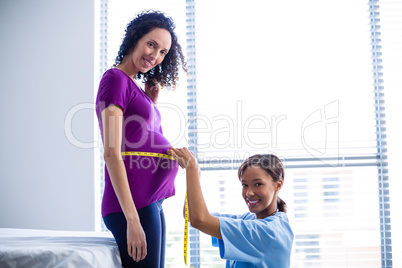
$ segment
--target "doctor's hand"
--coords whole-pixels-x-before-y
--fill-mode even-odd
[[[170,148],[167,152],[170,155],[172,155],[182,168],[186,169],[191,168],[198,168],[198,164],[193,152],[190,151],[185,147],[181,149],[178,149],[171,147]]]

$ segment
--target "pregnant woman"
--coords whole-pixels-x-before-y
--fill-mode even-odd
[[[175,194],[174,181],[178,168],[177,162],[171,159],[162,157],[153,157],[149,154],[135,155],[139,152],[161,155],[165,154],[171,145],[162,133],[160,113],[155,105],[161,87],[175,87],[178,79],[180,66],[186,71],[184,56],[174,31],[175,26],[171,18],[167,17],[162,12],[148,11],[140,14],[128,24],[114,67],[105,72],[100,82],[96,103],[96,110],[104,146],[105,174],[105,186],[102,204],[102,216],[106,226],[113,234],[118,245],[122,261],[123,267],[164,267],[165,231],[165,222],[162,205],[164,199]],[[136,79],[145,82],[145,91],[137,84]]]

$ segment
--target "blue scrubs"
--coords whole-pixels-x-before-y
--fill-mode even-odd
[[[243,268],[247,267],[270,268],[290,268],[290,258],[294,235],[289,223],[286,213],[278,212],[271,216],[261,219],[256,219],[253,213],[248,212],[242,215],[214,214],[212,215],[219,217],[222,240],[212,237],[213,245],[219,247],[221,258],[226,259],[226,268]]]

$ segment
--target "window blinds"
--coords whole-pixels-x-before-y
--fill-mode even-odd
[[[374,1],[370,2],[371,6],[376,6],[375,14],[377,19],[377,25],[375,33],[376,39],[376,45],[381,45],[381,63],[378,71],[381,75],[382,82],[380,95],[382,107],[380,107],[383,121],[385,121],[386,147],[385,145],[388,166],[386,166],[387,172],[384,176],[384,180],[379,182],[388,187],[384,191],[385,195],[383,205],[380,199],[385,217],[382,229],[383,267],[402,267],[402,256],[398,253],[402,251],[402,214],[398,206],[402,201],[399,191],[402,186],[401,180],[402,172],[400,152],[402,148],[401,136],[402,132],[400,125],[402,118],[402,94],[401,90],[402,86],[402,1],[384,0],[386,1]],[[389,258],[392,252],[392,260]]]
[[[230,1],[194,1],[195,36],[195,62],[196,94],[189,95],[188,106],[196,116],[190,119],[189,132],[196,132],[196,152],[203,171],[203,181],[210,209],[237,214],[247,210],[240,197],[240,186],[236,177],[236,169],[245,158],[256,153],[275,153],[283,159],[287,169],[283,197],[289,206],[289,216],[296,234],[291,263],[295,267],[388,267],[392,263],[386,145],[382,76],[381,46],[377,44],[378,14],[370,12],[378,9],[377,3],[362,1],[343,1],[330,4],[319,1],[290,1],[285,2],[261,1],[236,2]],[[200,234],[200,261],[191,262],[196,267],[207,267],[219,263],[219,256],[212,254],[208,239]]]
[[[399,109],[400,97],[401,35],[401,4],[397,1],[352,1],[343,0],[332,3],[315,0],[303,1],[265,1],[251,0],[246,3],[226,0],[214,1],[210,0],[160,1],[143,2],[109,1],[109,11],[107,44],[110,66],[118,49],[125,25],[134,14],[144,9],[158,9],[169,13],[176,22],[180,41],[187,55],[189,74],[181,80],[179,90],[162,94],[159,106],[166,133],[175,146],[189,146],[196,154],[203,170],[202,183],[209,210],[227,213],[241,213],[247,210],[240,197],[240,185],[237,180],[236,169],[246,157],[256,153],[275,153],[284,161],[286,168],[285,185],[280,195],[289,205],[288,214],[295,232],[295,240],[292,256],[292,267],[391,267],[396,264],[395,239],[390,237],[396,226],[391,224],[391,212],[390,197],[390,172],[401,175],[398,163],[400,143],[396,125],[400,116],[390,112],[389,106]],[[182,262],[182,222],[181,210],[184,193],[184,172],[179,172],[176,185],[178,198],[167,199],[164,204],[168,228],[167,267],[179,267]],[[210,246],[210,238],[192,229],[190,233],[190,264],[196,267],[221,267],[224,262],[220,259],[218,251]]]

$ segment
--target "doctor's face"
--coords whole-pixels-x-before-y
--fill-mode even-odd
[[[254,165],[247,167],[240,178],[240,181],[242,185],[242,195],[248,207],[250,212],[255,213],[258,219],[262,219],[274,213],[277,209],[277,194],[282,185],[282,180],[275,182],[271,176],[263,169],[258,165]]]

